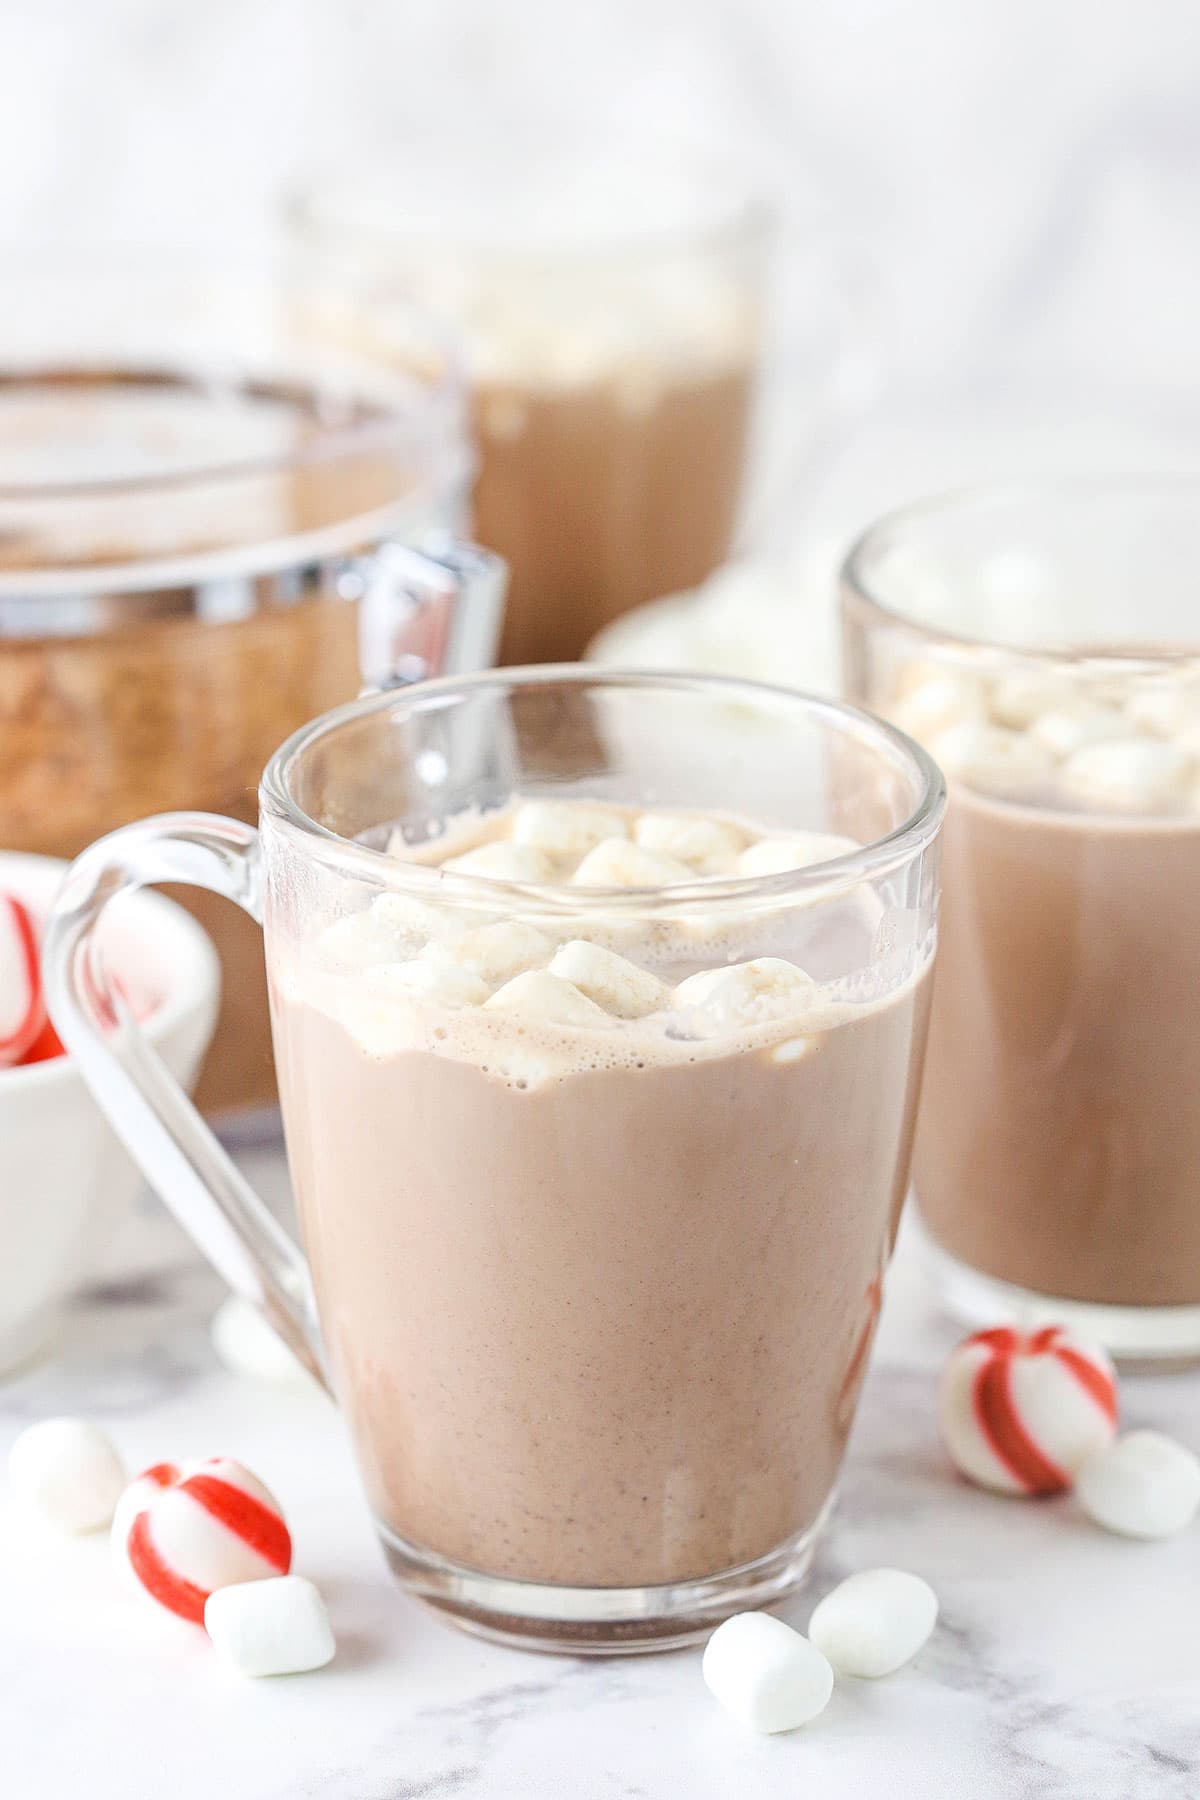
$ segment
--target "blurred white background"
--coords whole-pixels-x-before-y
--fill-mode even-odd
[[[61,233],[233,241],[261,231],[281,190],[308,164],[385,144],[401,132],[460,137],[481,150],[518,120],[580,118],[714,136],[760,161],[790,215],[797,258],[815,218],[833,229],[864,281],[870,400],[798,510],[831,531],[921,487],[1043,463],[1185,461],[1200,449],[1200,19],[1191,0],[771,0],[206,0],[8,0],[0,16],[0,238]]]

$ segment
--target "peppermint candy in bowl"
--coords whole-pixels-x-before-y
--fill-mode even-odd
[[[42,922],[68,865],[54,859],[0,851],[0,1243],[0,1371],[17,1365],[44,1348],[70,1293],[131,1210],[141,1179],[98,1109],[46,1014],[37,956]],[[209,939],[184,910],[156,893],[132,895],[105,944],[106,964],[115,972],[148,1039],[178,1080],[192,1084],[211,1035],[219,990],[219,965]]]
[[[1117,1427],[1117,1394],[1114,1367],[1104,1350],[1055,1325],[1027,1333],[1004,1326],[978,1332],[960,1343],[947,1360],[941,1384],[939,1412],[943,1442],[956,1468],[972,1483],[1000,1494],[1049,1495],[1069,1491],[1082,1464],[1113,1440]]]

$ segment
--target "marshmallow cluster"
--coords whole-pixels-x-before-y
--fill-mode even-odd
[[[549,885],[578,890],[582,910],[595,922],[594,936],[578,936],[578,916],[556,931],[552,920],[493,915],[389,893],[378,896],[367,910],[337,920],[322,933],[319,950],[326,965],[347,973],[369,972],[372,1004],[400,998],[452,1009],[474,1008],[573,1031],[597,1031],[655,1016],[678,1020],[684,1036],[701,1037],[762,1026],[798,1015],[811,1006],[815,983],[803,969],[780,957],[761,957],[700,970],[674,985],[612,947],[623,935],[648,936],[642,921],[629,926],[604,908],[604,893],[773,876],[831,860],[852,847],[848,840],[823,834],[757,835],[731,820],[702,814],[631,811],[594,802],[529,799],[487,820],[487,838],[460,849],[463,836],[448,832],[439,866],[443,871],[507,883]],[[702,943],[708,920],[696,925],[691,960]]]
[[[897,723],[924,744],[949,775],[982,792],[1005,798],[1043,801],[1095,812],[1158,815],[1200,811],[1200,672],[1158,677],[1096,678],[1049,666],[1023,667],[991,679],[971,670],[918,663],[906,669],[890,712]]]
[[[169,1613],[206,1627],[219,1657],[250,1677],[289,1674],[322,1667],[334,1656],[335,1644],[322,1598],[311,1582],[289,1574],[293,1544],[280,1507],[266,1486],[246,1467],[225,1457],[181,1467],[168,1463],[153,1464],[129,1484],[118,1449],[100,1428],[81,1418],[53,1418],[31,1426],[17,1437],[9,1456],[9,1484],[19,1505],[66,1535],[97,1531],[110,1526],[115,1566],[134,1587]]]
[[[811,1616],[808,1638],[769,1613],[738,1613],[722,1623],[708,1640],[702,1662],[703,1679],[719,1705],[750,1729],[765,1734],[790,1731],[815,1719],[828,1705],[836,1676],[875,1679],[890,1675],[912,1660],[928,1640],[937,1621],[938,1603],[932,1588],[919,1577],[899,1570],[881,1569],[860,1572],[844,1581],[820,1602]]]

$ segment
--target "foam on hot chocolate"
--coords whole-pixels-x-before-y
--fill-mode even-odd
[[[771,833],[723,816],[532,799],[449,820],[437,836],[415,846],[394,833],[390,850],[401,861],[489,881],[561,888],[582,903],[559,915],[531,903],[526,918],[516,897],[497,890],[493,912],[484,888],[476,909],[388,892],[363,911],[331,922],[306,953],[294,980],[306,1000],[337,1019],[367,1053],[380,1058],[417,1048],[473,1064],[517,1088],[588,1070],[698,1061],[738,1050],[793,1053],[886,996],[846,993],[830,972],[829,935],[859,934],[866,956],[880,925],[880,906],[871,890],[851,880],[820,885],[821,908],[793,894],[734,904],[719,898],[694,916],[638,918],[606,906],[605,893],[749,879],[826,863],[857,848],[853,840],[828,834]],[[920,948],[893,958],[888,995],[915,974]],[[814,969],[795,960],[806,920],[811,927]]]

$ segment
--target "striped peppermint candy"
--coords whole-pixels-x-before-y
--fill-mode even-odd
[[[1104,1350],[1054,1325],[1027,1334],[1006,1327],[982,1331],[966,1339],[951,1354],[944,1370],[940,1398],[940,1425],[945,1446],[958,1470],[976,1485],[1005,1494],[1044,1495],[1068,1491],[1085,1458],[1114,1439],[1117,1421],[1116,1373]]]
[[[114,1514],[112,1537],[114,1557],[157,1602],[183,1618],[202,1624],[208,1595],[222,1587],[287,1574],[291,1561],[291,1539],[277,1502],[266,1487],[240,1463],[220,1458],[181,1467],[163,1462],[146,1470],[124,1491]]]
[[[27,907],[12,895],[0,894],[0,1068],[18,1064],[38,1038],[46,1019],[43,991],[40,976],[37,927]]]

